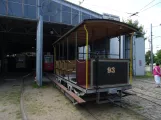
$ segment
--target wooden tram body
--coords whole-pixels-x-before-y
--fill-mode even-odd
[[[119,59],[113,59],[109,58],[105,51],[104,55],[105,56],[103,59],[99,53],[95,51],[95,47],[92,47],[95,45],[96,47],[99,46],[99,41],[103,41],[104,39],[108,40],[111,38],[118,37],[119,41],[121,41],[119,36],[128,34],[131,35],[131,44],[132,40],[133,33],[137,31],[135,28],[124,23],[112,20],[102,19],[88,19],[90,20],[85,20],[77,26],[72,29],[55,42],[53,43],[54,51],[54,73],[56,78],[55,83],[60,86],[66,91],[71,92],[67,94],[77,102],[75,103],[80,103],[76,97],[85,101],[96,100],[97,103],[105,103],[105,102],[121,100],[122,94],[127,90],[132,88],[131,83],[130,85],[130,80],[132,80],[132,62],[129,60],[121,59],[119,54]],[[79,53],[78,47],[86,46],[86,52],[80,53],[86,55],[86,59],[79,59]],[[131,46],[131,61],[132,59],[132,44]],[[90,46],[91,50],[89,53],[89,47]],[[106,49],[107,51],[110,49]]]

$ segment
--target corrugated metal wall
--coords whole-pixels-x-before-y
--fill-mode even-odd
[[[63,1],[64,0],[52,0],[52,2],[49,1],[51,0],[40,0],[41,2],[42,10],[41,8],[41,13],[43,13],[44,19],[44,21],[49,22],[60,23],[72,25],[76,25],[80,22],[85,19],[96,18],[102,18],[102,15],[99,14],[86,9],[75,5],[71,3]],[[37,18],[37,0],[0,0],[0,16],[9,16],[23,18],[31,19],[36,20]]]
[[[133,64],[133,75],[137,75],[135,76],[141,75],[145,75],[145,42],[143,38],[142,37],[136,38],[134,35],[133,40],[133,62],[132,60]],[[130,37],[126,36],[126,38],[124,35],[123,39],[124,43],[123,44],[123,57],[126,59],[130,59]]]

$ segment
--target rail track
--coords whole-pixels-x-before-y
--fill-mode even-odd
[[[134,78],[135,81],[143,82],[153,84],[155,84],[155,81],[154,80],[152,81],[145,79],[140,79]]]
[[[141,114],[140,114],[134,110],[132,109],[129,108],[131,107],[127,107],[131,105],[127,103],[126,103],[123,101],[121,102],[124,103],[120,106],[117,104],[112,104],[118,106],[118,107],[122,107],[123,108],[128,109],[139,115],[144,117],[145,118],[147,119],[145,120],[150,120],[150,118],[146,116],[144,116]],[[87,111],[93,118],[94,120],[98,120],[100,119],[96,117],[98,116],[94,116],[96,115],[92,113],[88,107],[88,106],[85,105],[87,104],[82,104],[84,105],[80,105],[83,109]],[[48,79],[49,79],[49,78],[48,77]],[[139,97],[139,96],[138,95],[138,97]]]
[[[25,86],[24,80],[29,76],[33,74],[33,72],[30,73],[22,77],[21,90],[20,104],[20,108],[22,116],[22,120],[28,120],[28,118],[24,108],[24,84]]]
[[[157,101],[156,103],[157,99],[159,101],[161,101],[161,99],[159,99],[150,95],[147,95],[137,91],[132,90],[134,91],[131,92],[136,93],[136,96],[146,100],[154,104],[161,106],[161,102],[160,105]],[[24,109],[23,103],[23,99],[24,85],[24,79],[25,79],[33,73],[30,73],[28,74],[24,76],[23,75],[22,84],[21,95],[21,99],[20,101],[21,105],[22,119],[24,120],[28,120],[27,116]],[[138,114],[139,115],[140,115],[144,117],[148,120],[152,119],[147,116],[144,116],[141,114],[140,114],[136,111],[130,108],[130,104],[129,104],[126,102],[122,101],[122,103],[123,103],[121,107],[127,109],[128,109]],[[85,110],[92,116],[94,120],[99,120],[96,115],[92,113],[89,108],[85,105],[81,105],[81,107]],[[140,87],[136,86],[132,86],[135,88],[137,88],[141,90]],[[153,84],[155,83],[148,82],[147,83]],[[157,93],[160,95],[161,95],[161,94]],[[150,92],[152,92],[151,90]]]
[[[140,97],[148,101],[158,105],[161,106],[161,99],[158,99],[158,98],[152,96],[144,94],[140,92],[137,92],[137,91],[132,91],[137,94],[136,96]],[[160,104],[154,101],[160,101]],[[154,100],[153,100],[148,99],[147,97],[148,97]],[[155,100],[154,99],[155,99]]]
[[[142,89],[142,88],[135,85],[133,85],[133,88],[135,88],[146,91],[146,92],[150,92],[154,94],[154,93],[161,96],[161,93],[156,91],[155,92],[148,89]]]
[[[156,98],[142,93],[140,92],[134,91],[132,92],[136,94],[136,98],[137,97],[141,99],[145,99],[144,100],[149,102],[151,104],[152,102],[152,106],[156,106],[161,107],[161,99]],[[148,112],[144,114],[144,115],[139,112],[138,110],[134,110],[132,107],[133,105],[125,101],[126,102],[123,101],[124,104],[123,107],[131,110],[139,114],[140,115],[144,116],[146,119],[147,120],[157,120],[155,119],[159,120],[159,119],[152,115],[149,115]]]

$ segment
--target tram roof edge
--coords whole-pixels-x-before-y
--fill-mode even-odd
[[[113,29],[112,26],[117,25],[117,28],[115,29],[121,29],[119,30],[124,29],[127,29],[126,33],[125,31],[121,31],[123,32],[118,31],[121,32],[118,34],[120,35],[110,36],[108,37],[114,37],[112,38],[123,35],[130,34],[133,32],[137,32],[138,30],[137,28],[130,25],[126,23],[114,20],[106,19],[86,19],[81,22],[81,23],[74,27],[66,33],[56,41],[51,45],[53,45],[62,40],[66,37],[67,37],[72,33],[76,31],[80,28],[82,27],[82,25],[86,24],[88,26],[88,24],[94,23],[105,25],[106,22],[107,25],[111,25],[111,29],[110,27],[111,31]],[[88,29],[88,27],[86,28]],[[102,29],[101,27],[100,29]]]

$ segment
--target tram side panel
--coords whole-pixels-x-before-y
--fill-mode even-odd
[[[129,61],[127,60],[120,60],[116,59],[118,60],[99,60],[97,64],[95,60],[89,60],[88,63],[88,85],[93,86],[103,86],[107,87],[113,85],[111,86],[125,85],[129,84]],[[84,60],[80,60],[78,61],[77,62],[77,70],[76,74],[77,78],[77,85],[82,86],[84,87],[86,84],[86,61]]]
[[[114,86],[118,85],[122,85],[129,84],[129,61],[127,60],[101,60],[97,63],[97,65],[95,61],[92,61],[93,70],[91,74],[93,78],[92,83],[93,81],[93,85],[99,85],[97,86],[108,85],[114,85]]]
[[[77,84],[81,86],[85,86],[86,84],[86,61],[84,60],[80,60],[78,61],[77,62],[77,72],[76,70],[77,78]],[[89,80],[88,84],[90,84],[91,74],[90,75],[91,71],[91,60],[88,60],[88,80]]]

